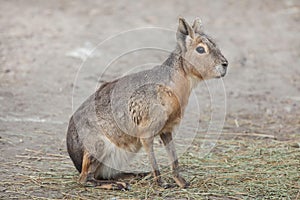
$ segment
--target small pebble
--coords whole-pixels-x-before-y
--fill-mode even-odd
[[[0,192],[5,192],[6,190],[6,188],[1,186],[0,187]]]
[[[290,144],[290,146],[296,148],[300,148],[300,143],[294,143]]]

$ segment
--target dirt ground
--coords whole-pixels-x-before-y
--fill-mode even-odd
[[[191,1],[91,1],[67,1],[63,0],[43,1],[0,0],[0,160],[1,172],[0,199],[128,199],[157,199],[264,199],[300,199],[300,66],[300,42],[299,38],[300,26],[300,2],[296,0],[276,1],[234,1],[230,0],[216,1],[203,0]],[[152,185],[151,179],[133,182],[131,191],[116,192],[83,187],[76,183],[78,175],[66,153],[65,136],[69,118],[73,111],[72,106],[73,86],[76,92],[74,108],[95,89],[101,71],[104,67],[100,57],[95,56],[90,59],[92,64],[97,64],[97,73],[92,66],[80,74],[81,80],[79,86],[73,83],[83,59],[87,56],[84,50],[91,49],[104,40],[121,32],[144,27],[160,27],[176,31],[178,16],[183,16],[190,21],[197,16],[202,19],[205,30],[215,39],[229,62],[229,72],[223,80],[226,94],[226,116],[222,134],[213,150],[204,158],[194,158],[197,151],[197,141],[201,141],[201,137],[196,138],[191,148],[179,159],[185,169],[184,175],[191,183],[190,189],[177,188],[165,191]],[[143,39],[129,34],[127,39],[99,50],[107,58],[120,48]],[[202,113],[199,123],[205,128],[209,122],[210,103],[200,108]],[[123,70],[128,71],[132,68],[124,60],[123,64],[112,68],[117,74],[107,73],[105,77],[108,81]],[[175,36],[167,42],[162,35],[156,39],[158,43],[173,44]],[[146,62],[148,56],[138,56],[139,63]],[[157,55],[155,62],[162,62],[166,56]],[[190,119],[192,114],[187,111],[185,118]],[[206,101],[210,97],[206,94],[202,98]],[[204,84],[200,84],[198,88],[205,88]]]

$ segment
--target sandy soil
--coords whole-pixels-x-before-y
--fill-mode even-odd
[[[300,26],[299,1],[294,0],[280,1],[210,1],[206,0],[188,1],[138,1],[134,2],[92,1],[34,1],[0,0],[0,133],[1,171],[6,172],[0,174],[1,180],[9,181],[18,180],[22,174],[30,173],[30,152],[42,152],[45,156],[51,154],[66,156],[65,137],[68,120],[72,112],[72,94],[75,77],[85,55],[80,49],[91,49],[109,37],[121,32],[143,27],[159,27],[176,30],[178,16],[184,16],[191,22],[197,15],[201,18],[208,33],[214,37],[229,61],[229,73],[224,79],[226,97],[226,119],[224,127],[224,133],[265,134],[280,141],[300,142],[300,42],[299,38]],[[96,56],[91,59],[92,64],[96,63],[99,71],[93,71],[95,67],[87,68],[81,75],[82,80],[76,88],[77,102],[89,95],[98,83],[99,74],[104,68],[100,59]],[[137,43],[139,39],[136,35],[129,36],[128,40],[105,47],[104,56],[114,52],[121,46]],[[5,185],[1,185],[0,189],[2,198],[14,197],[27,199],[24,191],[20,188],[15,189],[25,196],[17,196],[11,188],[9,193]],[[50,164],[45,160],[39,163],[38,169],[42,171],[57,167]],[[132,66],[127,66],[125,61],[122,66],[112,68],[117,72],[130,70]],[[173,37],[168,41],[161,41],[163,35],[156,41],[172,45]],[[74,170],[69,159],[64,170]],[[166,57],[159,54],[154,61],[162,62]],[[144,56],[139,56],[140,64],[148,59]],[[105,78],[110,79],[118,75],[108,73]],[[203,126],[207,125],[205,111],[203,115]],[[63,196],[52,196],[48,193],[48,198],[63,198]],[[222,136],[235,140],[236,135]],[[209,109],[210,105],[206,105],[202,110]],[[22,162],[29,163],[20,166]]]

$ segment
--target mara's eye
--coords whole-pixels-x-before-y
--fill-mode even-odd
[[[205,53],[205,51],[204,47],[200,46],[196,48],[196,51],[201,54]]]

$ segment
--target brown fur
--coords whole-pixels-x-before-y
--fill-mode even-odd
[[[198,82],[207,79],[220,77],[226,75],[227,61],[215,44],[208,36],[203,33],[199,20],[195,20],[192,27],[182,18],[180,18],[177,34],[177,47],[163,64],[152,69],[125,76],[119,79],[104,84],[79,107],[70,120],[67,136],[67,142],[68,152],[75,166],[81,174],[79,181],[84,184],[90,183],[104,189],[128,189],[128,184],[109,179],[115,179],[124,175],[120,169],[129,162],[133,155],[143,147],[147,153],[152,170],[155,182],[162,186],[166,186],[161,179],[158,165],[156,161],[153,145],[154,137],[159,135],[165,147],[170,163],[174,181],[181,187],[187,187],[188,183],[180,176],[178,160],[172,136],[173,129],[181,120],[191,92]],[[206,50],[200,53],[195,50],[200,46]]]

